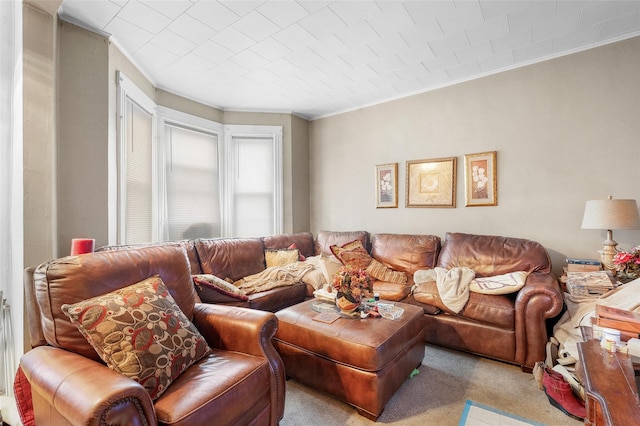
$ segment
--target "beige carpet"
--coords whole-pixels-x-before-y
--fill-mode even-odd
[[[418,375],[406,381],[387,404],[377,424],[430,426],[458,425],[467,399],[551,426],[577,426],[583,424],[567,416],[549,404],[547,397],[538,387],[531,374],[521,372],[519,367],[433,346],[426,345],[426,354]],[[280,426],[339,425],[372,425],[376,424],[359,415],[353,407],[330,396],[316,391],[290,379],[287,383],[285,414]]]

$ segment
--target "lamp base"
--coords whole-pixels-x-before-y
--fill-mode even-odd
[[[602,250],[597,251],[600,255],[600,259],[603,266],[603,269],[609,271],[615,276],[617,271],[615,266],[613,262],[613,259],[617,252],[616,247],[618,243],[610,239],[603,242],[603,246]]]

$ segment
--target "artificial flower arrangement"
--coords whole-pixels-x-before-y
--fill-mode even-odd
[[[620,251],[615,254],[613,258],[613,262],[619,272],[623,273],[627,275],[637,275],[640,270],[640,245],[634,247],[629,251]]]
[[[365,269],[350,268],[343,265],[334,276],[332,284],[334,289],[339,293],[341,293],[349,297],[355,301],[359,301],[362,296],[370,296],[372,292],[371,280]]]

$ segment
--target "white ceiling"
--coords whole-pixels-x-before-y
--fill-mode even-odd
[[[248,1],[230,0],[64,0],[59,11],[62,19],[108,35],[156,87],[225,110],[288,112],[310,119],[326,116],[422,92],[639,35],[640,31],[640,1],[514,0],[329,1],[291,0]]]

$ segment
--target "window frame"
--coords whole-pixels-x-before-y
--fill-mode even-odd
[[[157,105],[122,72],[117,70],[116,74],[117,86],[117,111],[116,130],[118,139],[117,144],[117,222],[116,226],[117,244],[124,244],[126,240],[126,217],[127,205],[126,201],[127,189],[127,140],[125,119],[126,103],[128,99],[149,114],[152,120],[151,127],[152,166],[151,179],[152,203],[152,238],[159,242],[158,216],[159,212],[154,206],[158,205],[158,194],[156,180],[158,163],[157,136]]]

